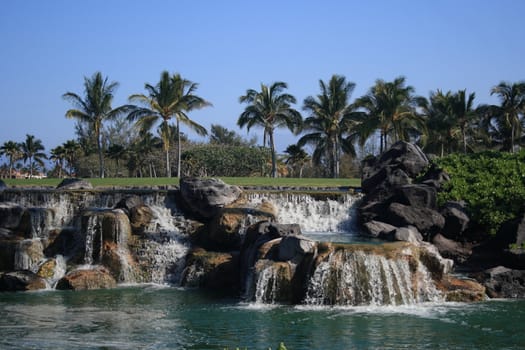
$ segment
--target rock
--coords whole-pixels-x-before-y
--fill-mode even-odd
[[[273,303],[291,303],[294,299],[294,292],[293,279],[294,275],[292,266],[286,262],[276,262],[264,259],[258,261],[255,266],[255,275],[256,293],[254,297],[256,302]]]
[[[443,207],[440,212],[445,219],[445,225],[442,231],[443,235],[451,239],[459,239],[462,235],[467,229],[470,222],[470,219],[467,214],[465,206],[465,203],[459,202],[452,201],[445,203]]]
[[[59,183],[56,188],[58,189],[67,190],[80,190],[93,189],[93,185],[89,182],[87,180],[72,178],[66,178]]]
[[[445,224],[445,220],[441,214],[434,210],[426,208],[418,208],[397,203],[392,203],[388,208],[385,217],[385,222],[398,227],[411,226],[415,227],[426,237],[431,236],[441,231]]]
[[[4,181],[0,179],[0,191],[8,187]]]
[[[510,249],[505,249],[503,252],[503,256],[504,266],[515,269],[525,270],[525,248],[514,248]]]
[[[283,261],[291,261],[295,263],[299,263],[306,254],[315,254],[316,246],[316,242],[312,240],[302,236],[292,236],[284,236],[278,246],[278,260]]]
[[[44,260],[44,248],[41,239],[24,239],[17,244],[15,255],[15,270],[29,270],[34,271],[35,269],[42,260]]]
[[[40,277],[36,274],[30,271],[25,270],[23,271],[18,271],[5,273],[0,276],[0,291],[5,292],[23,291],[34,290],[46,289],[47,285],[44,279]]]
[[[196,244],[210,250],[228,251],[229,250],[239,250],[243,238],[245,233],[245,228],[252,224],[262,221],[271,221],[275,220],[276,214],[276,210],[272,203],[264,202],[255,206],[242,202],[240,203],[236,202],[221,209],[217,215],[210,221],[206,227],[202,229],[198,237]]]
[[[447,276],[437,285],[442,291],[445,295],[445,300],[449,302],[477,302],[486,300],[486,288],[479,283],[473,280],[456,278],[451,276]]]
[[[80,269],[69,272],[57,282],[56,289],[61,290],[80,290],[103,289],[115,288],[117,284],[115,280],[107,269],[103,267],[96,267],[98,268],[86,269]]]
[[[451,259],[448,259],[441,256],[437,248],[433,245],[429,243],[425,242],[421,242],[418,246],[420,249],[419,260],[425,265],[432,275],[435,280],[441,280],[445,275],[449,274],[452,270],[454,263]]]
[[[0,227],[13,230],[16,230],[20,224],[23,215],[26,209],[16,203],[8,202],[0,202]]]
[[[114,207],[116,209],[121,209],[128,215],[130,214],[130,210],[135,207],[145,205],[144,202],[141,197],[140,197],[136,195],[127,195],[118,202]]]
[[[424,175],[420,180],[421,183],[435,188],[436,190],[440,191],[446,183],[450,181],[450,177],[444,170],[439,168],[433,163],[432,163],[430,167]]]
[[[456,241],[451,240],[440,234],[437,234],[433,237],[432,242],[436,247],[442,256],[447,258],[452,259],[456,262],[462,263],[466,262],[468,258],[472,255],[472,249],[468,245],[464,245]]]
[[[363,177],[361,185],[363,192],[367,194],[371,193],[379,188],[386,189],[390,189],[399,186],[407,185],[412,183],[412,180],[409,176],[404,170],[390,166],[386,166],[378,169],[367,178]]]
[[[219,289],[238,290],[240,284],[239,263],[239,253],[224,253],[207,251],[201,248],[196,248],[189,253],[186,260],[186,266],[182,275],[182,286],[189,287],[195,287],[215,289]]]
[[[504,249],[508,249],[512,245],[521,246],[525,244],[525,214],[515,219],[509,220],[503,223],[498,231],[496,235],[496,239],[495,243],[499,248]]]
[[[397,241],[403,241],[411,243],[417,245],[424,240],[420,232],[416,228],[412,226],[396,228],[393,234],[393,238]]]
[[[488,296],[492,298],[525,298],[525,270],[514,270],[501,266],[496,267],[474,275],[475,278],[486,287]]]
[[[208,179],[192,178],[182,178],[180,181],[180,188],[182,199],[192,213],[202,218],[209,219],[215,216],[221,208],[232,203],[238,199],[242,191],[238,186],[233,186],[225,184],[222,180],[212,178]]]
[[[371,221],[381,221],[385,218],[385,214],[389,204],[388,202],[374,201],[367,202],[365,197],[362,203],[358,208],[359,220],[365,223]]]
[[[15,270],[15,254],[19,245],[20,239],[12,238],[14,239],[4,239],[0,240],[0,271],[11,271]]]
[[[145,228],[150,224],[154,216],[152,209],[146,205],[139,205],[131,208],[129,212],[129,218],[131,226],[134,232],[140,233],[144,232]]]
[[[385,237],[391,235],[391,233],[395,231],[396,227],[392,225],[382,222],[373,220],[368,222],[367,222],[363,225],[369,235],[373,237]]]
[[[414,207],[421,208],[428,208],[436,210],[437,208],[437,193],[435,188],[426,185],[416,184],[410,184],[395,188],[394,195],[391,201]]]
[[[379,157],[378,162],[381,166],[389,165],[394,166],[404,171],[409,177],[414,178],[429,166],[429,161],[427,157],[417,145],[403,141],[398,141],[393,145]]]
[[[102,241],[121,242],[125,242],[131,236],[131,228],[129,219],[122,209],[87,209],[82,212],[81,223],[81,230],[84,235],[90,234],[101,235]]]

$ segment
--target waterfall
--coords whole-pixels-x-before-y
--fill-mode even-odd
[[[93,265],[93,263],[101,257],[102,253],[102,224],[103,216],[94,214],[87,217],[87,223],[82,229],[82,233],[85,238],[84,264],[89,265]]]
[[[38,263],[44,258],[42,241],[39,239],[24,239],[17,244],[14,256],[14,270],[27,270],[35,272],[38,267]]]
[[[442,296],[436,288],[430,274],[425,266],[418,261],[414,266],[414,262],[404,257],[392,258],[359,250],[351,251],[340,250],[331,253],[328,260],[320,262],[310,278],[304,303],[311,305],[389,305],[412,304],[430,301],[442,301]]]
[[[266,199],[275,205],[278,213],[277,222],[285,224],[291,224],[296,223],[300,225],[302,230],[306,232],[356,232],[356,226],[354,218],[356,218],[355,205],[360,196],[355,194],[339,194],[333,198],[328,195],[321,197],[299,193],[254,193],[245,194],[251,203],[259,203]]]

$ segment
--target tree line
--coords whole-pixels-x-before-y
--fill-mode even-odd
[[[51,150],[49,159],[55,164],[51,176],[66,176],[105,177],[108,170],[111,176],[171,176],[175,170],[177,177],[188,175],[213,176],[303,176],[305,171],[311,176],[336,178],[349,175],[348,165],[360,154],[382,152],[395,141],[403,140],[417,143],[427,152],[441,157],[453,153],[473,153],[487,149],[514,152],[522,146],[525,136],[525,82],[501,82],[489,91],[500,99],[497,105],[475,104],[475,93],[464,90],[454,91],[434,90],[427,97],[415,95],[415,88],[407,84],[405,77],[398,77],[391,81],[377,80],[364,96],[351,100],[355,84],[341,75],[334,75],[327,81],[319,80],[319,94],[306,97],[299,111],[295,97],[289,93],[286,82],[259,85],[259,89],[249,89],[238,98],[244,109],[236,121],[240,129],[261,128],[263,138],[262,146],[257,146],[255,139],[245,140],[235,132],[213,123],[208,144],[191,142],[181,128],[185,127],[201,136],[208,136],[208,130],[189,117],[192,111],[213,106],[211,102],[197,94],[198,84],[175,74],[163,71],[157,84],[144,84],[145,93],[132,94],[125,105],[113,107],[112,102],[119,82],[111,82],[99,72],[85,78],[83,95],[67,91],[62,97],[73,106],[64,113],[66,117],[76,120],[76,139],[69,140]],[[28,171],[32,177],[35,167],[42,167],[46,158],[42,142],[33,135],[28,135],[24,142],[6,141],[0,148],[0,154],[6,157],[10,175],[19,160],[29,164]],[[298,137],[297,143],[288,146],[284,155],[278,155],[275,146],[275,131],[283,127]]]

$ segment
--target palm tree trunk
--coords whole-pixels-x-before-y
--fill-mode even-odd
[[[337,136],[336,136],[332,146],[333,168],[333,172],[332,174],[333,178],[338,178],[339,176],[339,166],[338,147],[338,141]]]
[[[178,136],[177,145],[178,151],[177,158],[178,156],[177,165],[177,176],[180,180],[181,174],[181,142],[180,123],[178,117],[177,119],[177,138]]]
[[[97,145],[99,161],[99,174],[100,178],[104,178],[104,161],[102,149],[101,138],[100,131],[98,131],[96,136],[97,138]]]
[[[269,138],[271,150],[272,162],[272,168],[271,175],[273,178],[277,178],[276,156],[275,150],[274,139],[273,130],[271,130],[267,133],[269,134]]]

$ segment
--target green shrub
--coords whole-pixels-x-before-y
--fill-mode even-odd
[[[525,151],[514,154],[499,152],[486,152],[466,155],[456,154],[437,160],[435,162],[451,176],[451,180],[445,187],[445,191],[441,192],[438,197],[440,205],[449,200],[464,200],[467,204],[467,209],[473,222],[486,229],[489,234],[495,234],[502,223],[523,213],[525,198]]]

